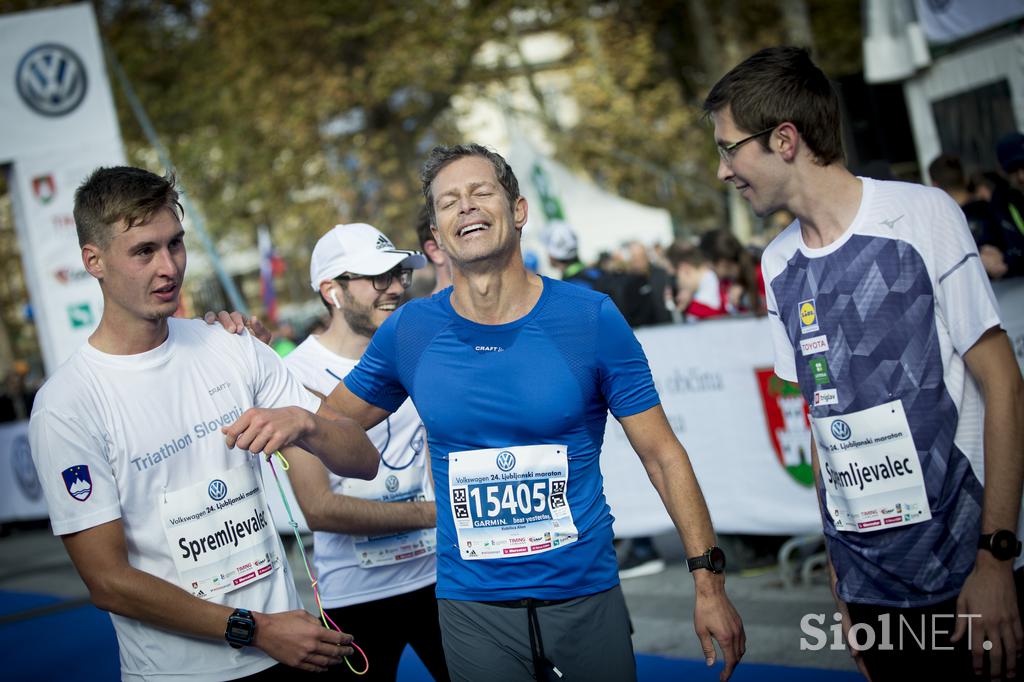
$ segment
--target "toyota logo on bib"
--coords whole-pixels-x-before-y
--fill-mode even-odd
[[[227,486],[221,479],[214,479],[209,485],[208,490],[209,496],[216,501],[222,500],[227,495]]]
[[[87,92],[87,74],[81,59],[68,48],[58,44],[51,43],[37,46],[31,50],[21,59],[16,72],[16,86],[19,94],[27,106],[40,115],[54,117],[69,114],[81,104]]]
[[[850,428],[847,423],[839,419],[832,421],[830,429],[833,436],[840,441],[846,441],[851,437],[852,433]]]
[[[503,472],[507,472],[514,468],[516,463],[516,459],[512,452],[506,451],[502,451],[497,455],[496,462],[497,467]]]

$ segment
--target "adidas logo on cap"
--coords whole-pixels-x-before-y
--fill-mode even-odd
[[[393,250],[394,248],[392,242],[383,235],[380,235],[377,240],[376,245],[377,250],[389,249]]]

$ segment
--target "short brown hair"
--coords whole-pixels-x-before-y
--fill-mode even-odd
[[[706,256],[697,246],[683,241],[676,241],[670,245],[666,251],[666,257],[674,269],[685,263],[694,267],[699,267],[707,262]]]
[[[148,222],[156,212],[164,208],[169,209],[180,219],[184,216],[173,174],[162,177],[143,169],[124,166],[114,167],[102,167],[94,171],[76,190],[74,204],[74,216],[80,247],[90,243],[104,248],[111,240],[113,226],[122,220],[129,228]]]
[[[495,152],[481,145],[472,144],[447,146],[443,145],[434,146],[421,171],[422,191],[425,199],[430,223],[437,225],[431,186],[433,181],[443,168],[455,160],[470,156],[479,156],[489,161],[494,168],[496,177],[506,194],[511,211],[520,195],[518,180],[506,160]]]
[[[928,166],[928,173],[936,187],[947,191],[967,189],[967,181],[959,158],[946,154],[942,154],[934,159]]]
[[[784,46],[763,49],[733,68],[714,85],[703,104],[704,114],[709,115],[729,107],[733,121],[740,130],[755,133],[788,122],[793,123],[820,166],[844,160],[839,101],[834,88],[824,73],[813,63],[807,49]],[[768,151],[769,139],[762,137],[759,144]]]

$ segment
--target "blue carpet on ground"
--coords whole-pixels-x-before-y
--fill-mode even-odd
[[[49,682],[73,677],[91,680],[119,680],[119,667],[116,638],[108,615],[90,605],[59,607],[63,600],[49,595],[0,591],[0,632],[0,678],[14,682]],[[758,664],[745,662],[737,668],[731,680],[738,682],[851,682],[863,679],[858,673]],[[637,658],[638,680],[642,682],[717,680],[721,666],[709,669],[700,661],[639,654]],[[402,657],[398,678],[400,682],[432,682],[429,673],[412,651],[407,649]],[[7,620],[19,613],[27,617]]]

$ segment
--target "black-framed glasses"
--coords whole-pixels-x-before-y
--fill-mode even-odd
[[[334,278],[336,280],[342,280],[349,281],[361,279],[368,279],[372,281],[374,289],[380,292],[388,291],[396,276],[404,290],[411,285],[413,273],[413,269],[407,268],[396,267],[386,272],[376,275],[340,275]]]
[[[737,149],[748,142],[752,140],[772,132],[776,129],[777,125],[775,125],[755,133],[736,142],[725,145],[715,145],[722,161],[730,166]]]

